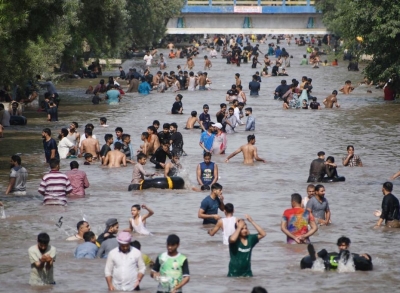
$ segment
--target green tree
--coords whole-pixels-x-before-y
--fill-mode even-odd
[[[356,54],[359,56],[362,54],[372,55],[373,59],[367,65],[365,69],[365,73],[368,77],[376,82],[381,81],[385,81],[396,75],[394,87],[400,92],[400,60],[398,57],[400,54],[400,1],[384,0],[317,0],[316,5],[317,9],[322,11],[324,23],[330,31],[337,33],[343,38],[347,47],[352,48],[357,48]],[[362,42],[357,42],[357,37],[362,37]]]

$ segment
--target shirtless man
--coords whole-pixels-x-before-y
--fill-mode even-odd
[[[158,89],[159,85],[160,85],[160,81],[162,76],[162,72],[160,71],[158,71],[156,75],[153,76],[152,84],[151,84],[153,88],[154,89]]]
[[[69,133],[68,134],[67,138],[73,143],[77,146],[79,146],[80,137],[80,133],[77,131],[78,125],[78,123],[74,122],[72,122],[68,130]]]
[[[192,115],[188,118],[185,129],[199,129],[200,127],[200,122],[198,117],[197,116],[197,111],[192,111],[191,114]],[[199,125],[194,126],[197,122]]]
[[[344,83],[346,84],[339,90],[344,94],[348,94],[350,93],[354,90],[354,86],[353,88],[350,80],[348,80]]]
[[[184,69],[189,68],[187,69],[191,70],[193,69],[195,65],[194,62],[191,57],[188,57],[187,62],[184,68]]]
[[[92,154],[93,158],[93,159],[97,159],[99,157],[98,154],[100,153],[100,149],[98,140],[92,137],[92,131],[90,128],[86,128],[85,131],[85,133],[86,139],[82,141],[82,143],[80,147],[80,152],[79,157],[83,157],[81,156],[85,153],[89,153]]]
[[[121,167],[121,163],[125,168],[127,166],[126,161],[126,156],[125,154],[121,152],[122,145],[119,141],[114,144],[114,150],[108,152],[103,162],[103,166],[114,167]]]
[[[198,80],[199,90],[206,90],[207,79],[205,74],[204,76],[204,73],[203,73],[199,75]]]
[[[341,106],[338,104],[337,97],[338,92],[335,90],[334,90],[331,95],[330,95],[326,98],[323,101],[324,106],[325,104],[325,108],[333,108],[334,103],[337,108],[338,108]]]
[[[259,161],[266,163],[266,161],[258,156],[257,149],[254,145],[256,141],[255,137],[254,133],[253,135],[248,135],[247,140],[248,140],[248,144],[242,146],[234,152],[228,156],[226,160],[224,161],[227,163],[230,161],[228,160],[241,152],[243,153],[244,160],[243,163],[246,164],[253,164],[254,160]]]

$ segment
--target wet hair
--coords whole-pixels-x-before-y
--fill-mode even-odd
[[[191,71],[189,74],[189,76],[193,77],[194,76],[194,72]]]
[[[81,220],[83,221],[79,221],[77,224],[77,229],[79,232],[80,227],[85,223],[87,222],[85,221]]]
[[[231,107],[227,110],[230,111],[234,111],[234,109],[235,108]]]
[[[69,132],[68,131],[66,128],[62,128],[61,131],[61,132],[63,136],[63,137],[67,137]]]
[[[40,233],[37,238],[37,241],[38,243],[48,245],[50,241],[50,236],[46,233]]]
[[[177,235],[173,234],[172,234],[168,236],[167,239],[167,245],[179,245],[180,241],[180,239]]]
[[[212,157],[212,156],[211,152],[205,152],[204,151],[203,158],[208,157]]]
[[[283,85],[287,83],[287,81],[285,80],[281,80],[281,84]]]
[[[341,237],[337,240],[337,246],[342,245],[340,244],[345,243],[347,246],[350,245],[351,241],[348,237],[343,236]]]
[[[60,163],[60,160],[55,158],[51,159],[50,158],[50,162],[49,164],[51,169],[53,169],[57,167]]]
[[[141,249],[141,245],[139,241],[135,240],[136,241],[132,241],[130,244],[131,246],[139,250]]]
[[[315,186],[315,191],[319,191],[322,187],[323,188],[325,187],[321,184],[319,184]]]
[[[148,158],[147,157],[144,153],[140,152],[137,156],[137,161],[138,161],[144,158]]]
[[[345,83],[346,84],[351,83],[351,81],[350,80],[346,80]]]
[[[149,125],[147,129],[152,131],[154,135],[155,134],[157,133],[157,132],[156,128],[152,125],[150,127]]]
[[[306,58],[307,57],[305,53],[303,56],[303,58]]]
[[[219,184],[219,183],[215,183],[211,185],[211,190],[217,190],[215,189],[222,190],[223,189],[222,185]]]
[[[383,184],[383,188],[388,191],[391,192],[392,192],[393,188],[393,184],[390,182],[386,182]]]
[[[315,189],[315,186],[313,184],[309,184],[307,187],[307,189],[311,187]]]
[[[78,128],[78,123],[77,122],[73,122],[70,124],[74,124],[75,128]]]
[[[147,132],[142,132],[142,134],[140,134],[146,138],[144,139],[148,139],[149,135],[149,133]]]
[[[105,79],[101,79],[100,81],[101,82],[99,83],[103,85],[105,81],[103,80]]]
[[[348,145],[347,148],[348,151],[351,147],[354,151],[354,146],[352,145]]]
[[[320,156],[324,156],[325,154],[325,152],[321,151],[320,150],[317,154],[318,158]]]
[[[90,135],[88,136],[92,136],[92,129],[90,128],[85,128],[85,134]]]
[[[49,128],[45,128],[41,131],[49,135],[50,137],[51,135],[51,130]]]
[[[85,125],[85,129],[88,128],[92,129],[93,130],[94,129],[94,125],[91,123],[89,123]]]
[[[11,155],[11,159],[13,162],[17,162],[19,166],[21,163],[21,157],[17,155],[13,155],[12,157]]]
[[[239,106],[244,106],[244,103],[243,102],[239,102],[238,105]]]
[[[123,141],[127,138],[130,138],[130,135],[128,134],[124,134],[121,136],[121,140]]]
[[[181,101],[183,97],[181,94],[177,94],[177,96]]]
[[[237,88],[239,88],[241,91],[243,89],[242,85],[238,85]]]
[[[302,76],[302,80],[307,80],[307,76]]]
[[[255,135],[253,133],[252,135],[248,135],[247,140],[249,142],[254,139],[255,139]]]
[[[116,127],[115,130],[116,133],[118,131],[123,132],[123,129],[120,127]]]
[[[308,78],[307,81],[308,83],[312,83],[312,79],[310,78]]]
[[[240,77],[240,74],[238,73],[236,73],[235,76]]]
[[[268,293],[266,289],[260,286],[256,286],[258,287],[254,287],[251,292],[252,293]]]
[[[172,159],[174,157],[178,157],[179,158],[180,157],[178,153],[179,152],[173,151],[172,150],[171,155]]]
[[[317,100],[316,96],[315,98],[314,96],[312,100],[314,101],[312,102],[314,102],[318,101]]]
[[[101,116],[100,121],[106,123],[107,122],[107,118],[103,117],[102,118]]]
[[[92,157],[94,156],[90,153],[85,153],[84,158],[87,159]]]
[[[120,142],[116,142],[114,145],[114,149],[120,150],[122,148],[122,144]]]
[[[208,57],[206,56],[204,56],[204,59],[208,59]]]
[[[88,231],[83,234],[83,238],[85,241],[86,242],[90,242],[93,237],[95,237],[95,235],[92,231]]]
[[[337,90],[335,90],[331,93],[337,95],[338,94]]]
[[[257,75],[253,75],[252,77],[255,81],[257,79]]]
[[[163,125],[163,129],[169,129],[170,128],[170,124],[168,123],[164,123]]]
[[[335,161],[334,157],[332,156],[328,156],[326,160],[326,161],[330,161],[332,163],[336,162]]]
[[[73,169],[78,169],[79,167],[79,163],[78,162],[74,160],[75,161],[70,162],[70,167],[71,171]]]
[[[244,111],[250,111],[248,112],[252,113],[252,107],[248,107],[244,109],[246,110]]]
[[[197,115],[197,111],[192,111],[191,114],[192,117],[196,117]]]
[[[105,134],[104,139],[106,143],[109,139],[113,138],[113,135],[111,134]]]
[[[228,203],[224,205],[224,210],[228,213],[233,213],[234,209],[234,207],[232,203]]]
[[[132,205],[131,209],[134,208],[135,208],[140,211],[141,210],[141,206],[139,204],[135,204],[133,205]]]
[[[178,127],[178,125],[174,122],[170,124],[171,127],[172,125],[172,127],[177,129]]]
[[[223,108],[226,108],[227,107],[226,103],[221,103],[220,106],[221,110]]]
[[[231,89],[236,89],[236,85],[234,83],[231,87]]]
[[[154,120],[152,124],[154,125],[152,126],[156,125],[160,126],[160,122],[158,120]]]
[[[291,195],[291,201],[293,202],[297,202],[295,203],[301,204],[302,198],[300,194],[296,193],[295,193]]]

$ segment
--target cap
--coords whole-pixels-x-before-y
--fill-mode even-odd
[[[221,123],[217,123],[213,124],[213,126],[219,128],[217,129],[222,129],[223,127]]]
[[[107,220],[106,223],[106,228],[108,228],[115,225],[116,224],[118,224],[118,220],[115,218],[111,218]]]
[[[129,244],[131,242],[131,238],[132,238],[130,233],[128,232],[123,231],[118,234],[117,239],[118,243],[123,244]]]
[[[208,104],[204,104],[203,107],[203,109],[208,108],[209,108]]]

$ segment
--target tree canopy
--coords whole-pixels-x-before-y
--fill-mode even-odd
[[[56,0],[0,0],[0,84],[20,84],[38,74],[43,74],[53,70],[54,66],[60,66],[63,60],[71,68],[71,61],[75,62],[89,52],[91,56],[100,58],[111,57],[117,57],[134,43],[140,46],[146,46],[160,40],[164,36],[168,19],[179,14],[185,0],[57,0]]]
[[[400,92],[400,84],[399,80],[400,66],[400,33],[400,1],[384,0],[317,0],[316,5],[318,10],[322,11],[324,23],[330,31],[340,35],[344,39],[346,47],[351,48],[357,48],[356,54],[359,55],[363,54],[372,55],[373,59],[367,65],[365,69],[365,74],[375,82],[384,81],[394,77],[395,85],[397,92]],[[362,37],[362,43],[357,43],[357,37]]]

